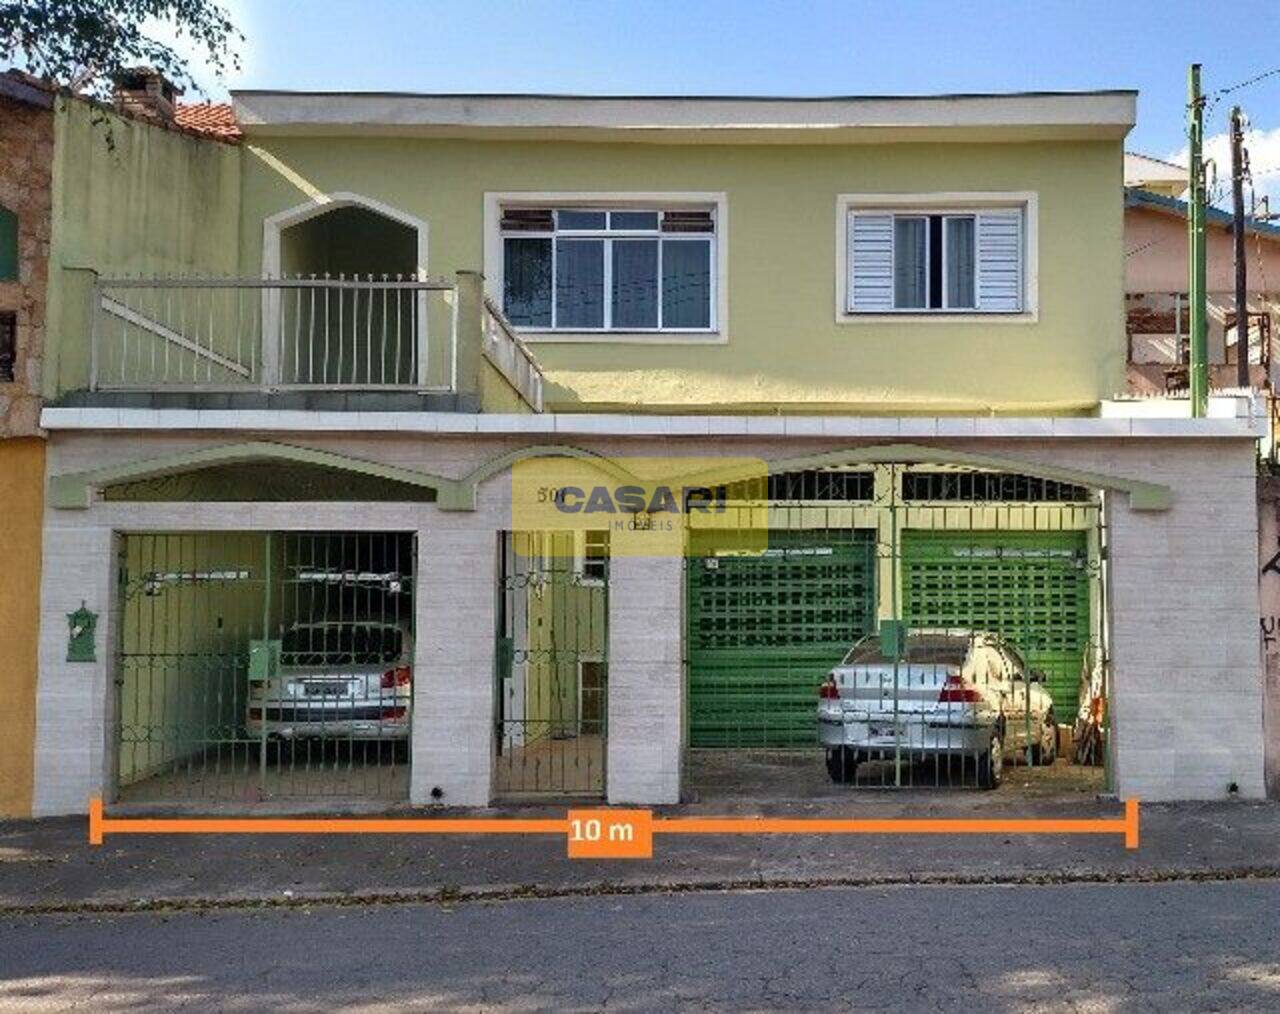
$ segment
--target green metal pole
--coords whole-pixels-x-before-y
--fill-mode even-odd
[[[1205,181],[1202,153],[1204,104],[1200,86],[1201,65],[1193,63],[1188,72],[1188,114],[1190,205],[1188,218],[1190,275],[1189,282],[1190,306],[1190,389],[1191,413],[1194,418],[1204,418],[1207,409],[1208,385],[1206,306]]]
[[[265,536],[264,555],[264,568],[262,634],[267,655],[263,697],[261,701],[262,713],[259,742],[258,787],[261,798],[266,796],[268,743],[267,736],[267,712],[274,687],[273,683],[277,668],[273,663],[270,642],[272,634],[271,629],[272,554],[273,550],[272,533],[268,531]],[[275,706],[283,707],[283,699]],[[283,688],[279,692],[283,698]]]
[[[893,721],[895,750],[894,763],[894,787],[901,787],[902,763],[900,713],[900,664],[906,649],[905,627],[902,623],[899,595],[901,548],[898,521],[898,493],[899,473],[896,466],[890,465],[890,483],[891,553],[893,577],[891,588],[891,609],[893,620],[899,627],[893,663]]]

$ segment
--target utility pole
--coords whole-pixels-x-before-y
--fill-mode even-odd
[[[1190,367],[1189,372],[1191,411],[1193,418],[1202,418],[1206,415],[1208,395],[1206,312],[1206,261],[1204,219],[1205,211],[1205,178],[1202,153],[1204,105],[1200,87],[1201,64],[1191,64],[1188,79],[1188,136],[1190,152],[1189,181],[1190,186],[1188,226],[1189,234],[1189,295]]]
[[[1240,388],[1250,387],[1248,344],[1247,282],[1247,264],[1245,256],[1244,163],[1243,140],[1243,115],[1239,106],[1234,106],[1230,115],[1230,136],[1232,167],[1235,307],[1237,331],[1237,383]]]

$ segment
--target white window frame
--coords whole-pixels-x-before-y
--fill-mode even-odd
[[[951,192],[883,194],[860,193],[838,194],[836,202],[836,280],[835,319],[838,324],[864,324],[890,321],[975,324],[1024,324],[1038,322],[1038,191],[967,192]],[[1003,210],[1020,210],[1022,214],[1022,310],[1005,312],[966,308],[909,308],[856,311],[849,309],[849,236],[852,213],[861,212],[900,215],[964,215]],[[944,263],[944,298],[945,302],[945,267]]]
[[[661,251],[661,239],[704,238],[711,244],[711,284],[710,327],[702,328],[563,329],[518,327],[525,341],[551,343],[718,344],[727,343],[728,299],[728,221],[727,196],[721,192],[486,192],[485,197],[484,271],[487,293],[497,306],[503,306],[504,280],[504,236],[501,229],[502,213],[509,208],[552,208],[556,210],[605,211],[646,211],[711,210],[715,230],[711,233],[667,233],[612,231],[608,237],[597,231],[567,231],[553,235],[588,238],[658,238]],[[606,254],[604,287],[606,322],[611,312],[611,259]],[[538,232],[520,232],[520,236],[543,239],[553,234]],[[659,253],[659,280],[661,271],[661,257]]]
[[[600,652],[584,652],[579,656],[576,666],[577,681],[576,712],[576,727],[579,735],[583,733],[582,708],[584,686],[583,673],[585,664],[597,664],[605,666],[606,662],[604,654]],[[607,716],[608,710],[607,700],[608,672],[607,665],[604,671],[604,695],[603,705],[604,725],[607,729],[608,720]]]
[[[941,268],[942,278],[942,305],[941,312],[978,312],[977,302],[979,285],[977,265],[978,225],[976,209],[975,210],[942,212],[942,248],[941,252],[942,264]],[[973,292],[974,306],[949,306],[948,283],[948,253],[949,245],[947,239],[949,223],[959,218],[967,218],[973,222],[973,253],[974,263]]]
[[[608,554],[602,557],[593,557],[588,555],[588,535],[604,533],[605,539],[605,549],[609,548],[608,529],[591,529],[575,532],[574,540],[575,562],[574,569],[577,576],[577,585],[592,587],[602,587],[606,582],[606,576],[594,576],[588,575],[587,567],[589,561],[602,560],[605,564],[604,575],[608,575]]]

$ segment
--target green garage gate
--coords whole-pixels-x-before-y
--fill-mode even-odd
[[[875,533],[869,529],[770,531],[768,550],[762,555],[719,555],[707,548],[689,558],[687,583],[689,742],[692,747],[785,748],[816,744],[815,692],[826,671],[840,659],[854,641],[875,627]]]
[[[1008,638],[1023,654],[1029,666],[1045,672],[1059,721],[1071,721],[1076,711],[1079,679],[1090,638],[1090,571],[1085,531],[1018,532],[936,531],[907,531],[902,534],[903,617],[910,628],[951,628],[991,630]]]

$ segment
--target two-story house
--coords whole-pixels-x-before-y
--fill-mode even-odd
[[[234,95],[235,147],[121,127],[108,149],[80,104],[59,108],[43,426],[49,432],[34,787],[36,813],[80,812],[95,793],[120,802],[371,796],[468,806],[530,796],[657,804],[706,793],[750,792],[742,757],[816,756],[816,686],[856,640],[881,628],[985,630],[1007,638],[1052,693],[1056,711],[1023,742],[1027,758],[1057,751],[1082,711],[1107,733],[1090,785],[1148,799],[1263,794],[1262,684],[1256,637],[1255,419],[1128,418],[1110,399],[1125,386],[1122,158],[1136,100],[1131,92],[812,99],[435,95],[245,92]],[[97,636],[68,643],[66,617],[83,605]],[[874,784],[910,784],[898,765]]]
[[[1139,395],[1185,390],[1188,384],[1189,327],[1187,204],[1182,198],[1187,188],[1187,169],[1128,152],[1125,164],[1125,291],[1128,340],[1128,387]],[[1280,225],[1248,216],[1245,226],[1245,255],[1248,301],[1247,353],[1250,385],[1269,394],[1275,390],[1277,364],[1273,352],[1280,321]],[[1217,207],[1206,210],[1207,316],[1207,345],[1211,389],[1220,390],[1238,387],[1238,334],[1236,324],[1233,216]]]

